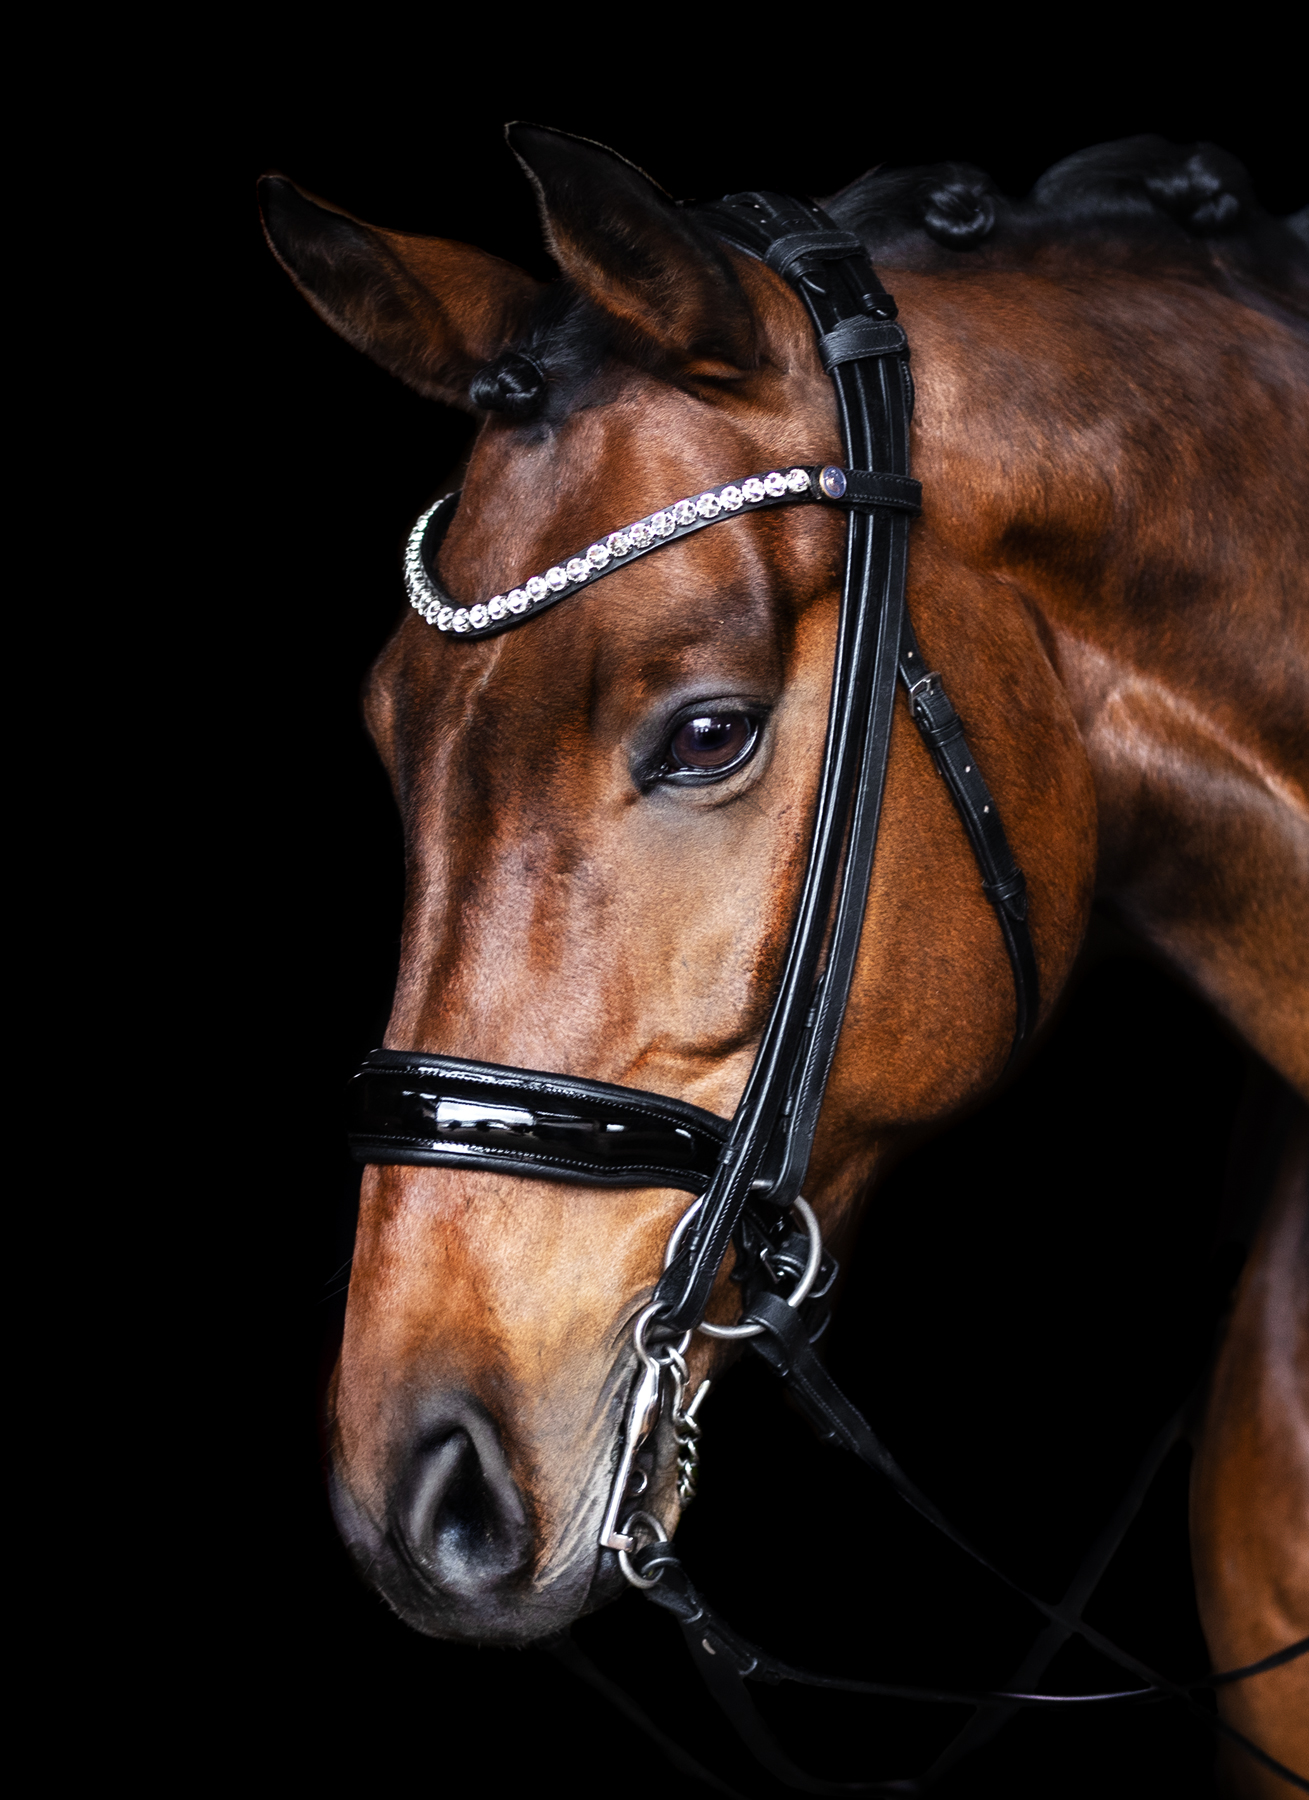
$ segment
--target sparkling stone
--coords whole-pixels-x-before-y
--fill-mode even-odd
[[[469,620],[472,627],[479,630],[485,627],[489,621],[488,608],[482,604],[478,604],[469,609]]]
[[[766,490],[763,482],[755,477],[750,477],[742,485],[742,491],[744,499],[752,504],[756,504],[765,498]]]
[[[503,596],[495,596],[487,602],[486,609],[491,619],[498,621],[503,619],[506,615],[506,604]]]
[[[778,471],[772,471],[764,477],[764,486],[768,494],[777,499],[786,493],[786,480]]]
[[[578,583],[585,581],[589,577],[590,570],[588,562],[582,558],[571,558],[566,565],[566,575],[571,582]]]
[[[430,624],[437,621],[443,609],[438,601],[433,600],[420,609],[421,616]]]
[[[828,465],[820,472],[820,484],[824,492],[830,499],[838,500],[845,494],[847,485],[845,474],[842,469],[834,465]]]
[[[458,633],[466,632],[471,624],[468,610],[461,608],[454,612],[452,620],[452,629]]]
[[[545,580],[550,590],[557,593],[562,591],[568,584],[568,577],[563,567],[556,565],[546,571]]]
[[[683,526],[691,524],[695,521],[697,514],[696,502],[690,499],[683,499],[674,508],[678,524]]]
[[[663,510],[656,514],[652,521],[654,529],[660,537],[668,537],[675,531],[677,522],[674,513],[669,510]]]
[[[786,478],[788,489],[794,493],[801,493],[807,491],[809,484],[809,477],[804,469],[796,467],[791,469]]]
[[[711,492],[704,492],[696,502],[696,511],[702,518],[711,519],[717,516],[721,510],[717,497]]]
[[[438,628],[444,632],[450,630],[454,615],[454,610],[447,605],[438,610],[435,621]]]
[[[546,596],[549,591],[547,580],[540,576],[532,576],[525,585],[527,594],[531,602],[538,602]]]
[[[607,546],[612,556],[618,557],[628,554],[631,547],[627,534],[620,530],[609,535],[606,541]]]
[[[725,510],[734,511],[739,509],[743,502],[743,495],[741,489],[735,485],[729,484],[719,491],[718,497],[721,505]]]
[[[519,588],[511,591],[506,597],[506,604],[510,612],[517,615],[527,610],[531,603],[529,596],[523,589]]]
[[[606,543],[596,543],[591,546],[587,553],[587,559],[594,568],[599,569],[603,568],[611,558],[611,551]]]
[[[635,548],[644,549],[651,543],[652,533],[648,524],[643,520],[636,522],[627,528],[627,534],[631,543]]]

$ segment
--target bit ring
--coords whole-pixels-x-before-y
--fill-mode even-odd
[[[633,1527],[639,1523],[654,1531],[656,1542],[669,1542],[669,1536],[662,1524],[654,1515],[639,1509],[631,1514],[621,1528],[624,1535],[630,1535]],[[632,1564],[628,1552],[620,1550],[617,1554],[622,1573],[629,1583],[639,1588],[648,1589],[656,1585],[660,1577],[646,1578],[638,1574]]]
[[[819,1270],[823,1251],[821,1229],[813,1211],[802,1196],[797,1196],[792,1207],[800,1216],[809,1234],[809,1251],[804,1271],[792,1292],[785,1299],[791,1308],[798,1308],[811,1290]],[[701,1321],[696,1328],[708,1336],[721,1339],[745,1339],[761,1334],[765,1328],[761,1325],[718,1326]],[[702,1204],[702,1196],[689,1207],[675,1228],[665,1254],[665,1269],[673,1262],[685,1232]]]

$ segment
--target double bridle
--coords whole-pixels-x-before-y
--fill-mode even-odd
[[[430,626],[456,637],[480,639],[512,629],[645,554],[742,513],[795,504],[837,506],[848,514],[845,561],[824,754],[810,848],[780,982],[744,1092],[731,1121],[677,1099],[581,1078],[417,1052],[374,1050],[354,1078],[351,1147],[359,1162],[468,1167],[614,1187],[677,1187],[698,1196],[673,1233],[655,1294],[633,1327],[637,1365],[599,1545],[617,1552],[626,1578],[677,1616],[700,1673],[752,1751],[782,1782],[813,1793],[917,1791],[917,1783],[827,1783],[798,1770],[769,1734],[743,1686],[747,1677],[978,1705],[982,1709],[925,1777],[927,1783],[1022,1705],[1173,1695],[1199,1711],[1193,1688],[1171,1683],[1085,1625],[1080,1614],[1184,1421],[1181,1411],[1161,1433],[1116,1518],[1057,1607],[1024,1593],[967,1542],[904,1474],[814,1354],[836,1268],[801,1192],[853,976],[874,861],[897,677],[970,841],[1009,958],[1016,1000],[1011,1060],[1036,1023],[1040,994],[1022,874],[1010,851],[998,810],[938,675],[926,667],[905,606],[909,527],[922,497],[907,460],[913,393],[907,338],[860,242],[807,200],[749,192],[696,208],[696,216],[730,246],[764,262],[792,287],[808,311],[836,398],[845,464],[778,466],[674,501],[487,600],[465,605],[444,591],[434,564],[460,495],[446,495],[418,519],[405,558],[409,600]],[[687,1403],[685,1351],[693,1331],[751,1340],[826,1440],[840,1442],[890,1480],[905,1500],[1045,1615],[1047,1626],[1014,1687],[1030,1687],[1070,1635],[1079,1635],[1148,1685],[1126,1693],[1057,1697],[1022,1693],[960,1695],[811,1676],[772,1659],[719,1621],[692,1586],[657,1518],[635,1505],[649,1481],[638,1461],[669,1389],[682,1503],[694,1495],[699,1411],[708,1382]],[[707,1326],[703,1311],[729,1243],[744,1298],[738,1326]],[[1249,1668],[1206,1679],[1209,1684],[1249,1676],[1304,1652],[1309,1640]],[[554,1649],[602,1690],[612,1686],[566,1642]],[[1218,1720],[1258,1759],[1302,1787],[1306,1784]]]

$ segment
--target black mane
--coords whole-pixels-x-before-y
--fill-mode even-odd
[[[936,270],[982,264],[1012,266],[1052,249],[1104,259],[1170,266],[1223,286],[1251,283],[1298,311],[1309,307],[1309,207],[1288,219],[1275,219],[1260,206],[1247,173],[1237,158],[1210,143],[1176,146],[1156,136],[1141,136],[1091,148],[1052,166],[1022,201],[1005,197],[986,173],[965,163],[946,163],[905,171],[869,172],[823,204],[840,225],[862,237],[875,264]]]

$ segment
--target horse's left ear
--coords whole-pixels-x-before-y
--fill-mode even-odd
[[[470,382],[480,368],[499,356],[525,326],[541,287],[530,275],[480,250],[456,242],[399,233],[368,225],[304,193],[284,177],[269,174],[260,181],[260,200],[266,235],[273,252],[319,315],[346,339],[418,391],[439,401],[474,411],[483,403],[470,397]]]
[[[565,274],[611,317],[615,317],[689,373],[726,378],[757,365],[756,322],[736,274],[720,243],[634,166],[599,144],[545,128],[518,123],[507,126],[507,138],[538,192],[548,244]]]

